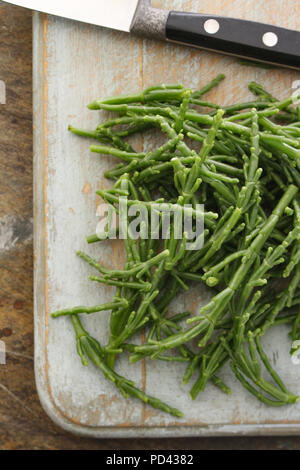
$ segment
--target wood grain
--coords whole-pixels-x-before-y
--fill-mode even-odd
[[[27,11],[0,2],[0,79],[6,83],[7,101],[6,105],[0,105],[0,335],[7,347],[7,366],[0,365],[0,449],[7,449],[158,449],[298,449],[300,445],[300,438],[232,438],[144,440],[111,440],[99,441],[78,438],[63,432],[54,425],[45,414],[41,407],[36,393],[33,370],[32,271],[32,176],[31,67],[31,14]]]
[[[147,360],[132,367],[124,354],[119,358],[118,365],[120,371],[149,393],[184,411],[184,419],[177,420],[157,410],[150,410],[139,402],[125,399],[93,367],[83,368],[74,347],[74,337],[69,319],[65,318],[58,321],[50,318],[50,313],[66,306],[107,302],[113,293],[110,288],[99,286],[89,281],[90,268],[74,255],[74,250],[83,250],[107,265],[115,265],[119,262],[110,242],[102,243],[87,247],[85,240],[87,231],[94,231],[97,220],[94,206],[100,202],[94,193],[102,182],[104,173],[112,163],[113,158],[97,157],[88,151],[88,142],[66,132],[67,124],[95,129],[104,113],[90,112],[85,105],[95,98],[133,92],[156,83],[178,83],[197,89],[223,71],[228,78],[207,96],[210,101],[226,104],[252,99],[247,86],[253,79],[262,83],[279,98],[291,94],[296,72],[280,69],[269,69],[241,66],[236,58],[157,41],[144,40],[119,32],[43,15],[35,15],[34,32],[34,69],[35,175],[35,250],[37,255],[35,309],[37,387],[44,406],[50,416],[65,429],[87,436],[108,437],[224,435],[299,433],[300,417],[300,403],[284,410],[261,406],[234,378],[228,364],[222,371],[222,379],[231,385],[232,396],[225,396],[210,383],[192,407],[188,392],[182,383],[184,364],[170,364]],[[288,353],[290,343],[284,328],[270,330],[266,338],[269,354],[277,358],[277,370],[285,379],[287,386],[296,393],[299,389],[300,369],[293,368]],[[267,21],[274,0],[216,3],[213,8],[209,0],[202,0],[201,9],[205,11],[224,12],[233,16],[254,17]],[[208,300],[208,291],[200,286],[192,292],[178,296],[170,307],[175,313],[188,310],[192,300],[196,310]],[[85,317],[85,326],[105,345],[109,334],[109,317],[105,314]],[[156,0],[155,6],[201,12],[198,0]],[[284,15],[283,7],[278,4],[278,22],[292,28],[300,26],[298,16]],[[143,144],[146,151],[159,144],[154,134],[144,134]],[[293,11],[294,0],[287,0],[285,8]],[[262,3],[270,5],[260,12],[259,7]],[[88,184],[92,191],[84,191]],[[142,143],[134,141],[133,146]]]

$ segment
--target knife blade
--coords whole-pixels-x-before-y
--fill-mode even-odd
[[[300,69],[300,32],[258,22],[205,14],[169,11],[153,8],[150,0],[26,0],[15,0],[6,2],[46,13],[92,24],[128,32],[147,37],[164,40],[221,53],[281,66]]]
[[[6,2],[15,5],[50,14],[74,20],[128,32],[130,32],[130,28],[139,0],[18,0]]]

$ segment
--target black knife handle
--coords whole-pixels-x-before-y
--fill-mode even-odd
[[[300,68],[300,32],[252,21],[217,16],[192,13],[176,12],[171,11],[168,16],[166,28],[166,36],[168,40],[188,45],[223,53],[256,60],[287,67]]]

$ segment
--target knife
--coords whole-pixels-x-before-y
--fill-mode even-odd
[[[213,15],[162,10],[151,7],[151,0],[19,0],[6,2],[46,13],[88,23],[119,30],[152,38],[161,39],[190,46],[281,66],[300,69],[300,32],[257,22]]]

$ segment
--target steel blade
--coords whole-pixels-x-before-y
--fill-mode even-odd
[[[6,2],[19,6],[62,17],[96,25],[129,32],[130,28],[139,0],[22,0]]]

